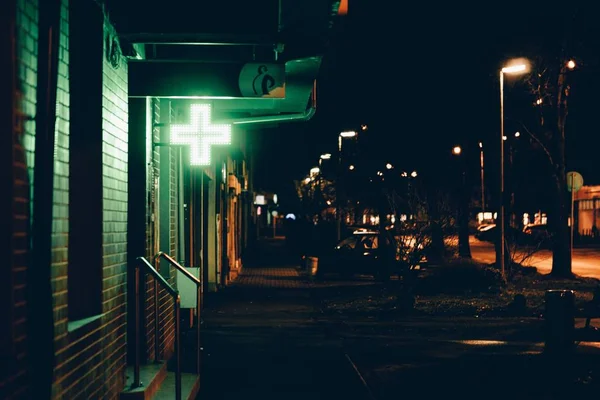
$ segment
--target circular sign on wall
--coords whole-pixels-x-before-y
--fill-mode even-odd
[[[242,68],[239,77],[239,87],[241,94],[245,97],[264,97],[285,98],[284,86],[285,82],[285,67],[283,64],[267,63],[247,63]]]
[[[577,172],[573,171],[566,173],[567,188],[569,192],[576,192],[580,190],[583,185],[583,178],[581,174]]]

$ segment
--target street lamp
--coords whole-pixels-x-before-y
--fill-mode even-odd
[[[457,220],[459,224],[458,237],[458,249],[460,257],[468,258],[472,257],[469,244],[469,231],[468,227],[469,223],[469,203],[470,197],[467,193],[465,160],[461,160],[464,157],[461,157],[462,150],[460,146],[455,146],[452,152],[460,161],[461,177],[461,185],[459,197],[459,203]]]
[[[349,167],[349,171],[350,169],[351,171],[355,169],[355,166],[354,165],[350,165]]]
[[[417,171],[412,171],[411,173],[411,177],[416,178],[418,174],[417,175]]]
[[[323,153],[325,154],[321,154],[319,160],[319,167],[323,166],[322,165],[322,161],[325,160],[329,160],[331,158],[331,154],[329,153]]]
[[[529,63],[525,60],[522,59],[518,60],[514,60],[508,65],[500,69],[499,75],[500,81],[500,151],[500,209],[498,213],[498,223],[500,227],[499,260],[500,264],[500,268],[503,279],[506,279],[505,262],[505,224],[504,205],[505,201],[504,196],[504,143],[505,139],[504,128],[504,75],[509,74],[514,75],[523,74],[527,72],[529,68]]]
[[[340,205],[341,189],[341,179],[342,151],[342,147],[343,139],[352,138],[357,136],[357,131],[342,131],[338,136],[338,176],[337,180],[336,201],[337,239],[338,241],[341,240],[341,209]]]
[[[390,170],[393,169],[393,165],[391,163],[387,163],[386,165],[386,169]]]
[[[348,138],[355,137],[357,135],[356,131],[342,131],[339,136],[343,138]]]

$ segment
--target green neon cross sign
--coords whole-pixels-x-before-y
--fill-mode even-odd
[[[177,124],[171,125],[170,136],[170,142],[174,145],[182,145],[186,144],[190,146],[190,165],[195,166],[207,166],[211,164],[211,145],[227,145],[231,144],[231,124],[211,124],[211,104],[192,104],[190,110],[190,117],[191,123],[188,125]]]

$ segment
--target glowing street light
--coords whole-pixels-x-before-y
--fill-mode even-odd
[[[327,160],[331,159],[332,155],[329,153],[325,153],[320,156],[321,159]]]
[[[314,175],[318,175],[320,172],[320,168],[318,167],[314,167],[310,169],[310,172],[311,176]]]
[[[526,64],[518,64],[514,65],[502,68],[501,72],[504,74],[514,74],[523,73],[527,71],[528,67]]]
[[[355,168],[355,166],[354,165],[350,165],[349,168],[349,170],[354,170]]]
[[[571,70],[575,68],[576,66],[576,64],[574,60],[569,60],[567,63],[567,68],[571,69]]]
[[[337,170],[338,176],[341,172],[342,158],[342,149],[343,139],[353,138],[357,136],[357,131],[342,131],[338,136],[338,163]],[[336,201],[336,214],[337,236],[337,241],[341,240],[341,215],[342,211],[340,207],[340,201]],[[342,191],[340,189],[339,192],[341,198]]]
[[[452,153],[455,155],[460,155],[462,151],[462,150],[460,146],[456,146],[452,149]]]
[[[411,177],[415,178],[416,176],[417,178],[418,173],[417,175],[417,171],[412,171],[411,173]]]
[[[520,135],[520,132],[517,131],[517,133],[516,131],[514,135],[516,138],[520,137],[521,133]]]
[[[387,163],[386,165],[386,169],[390,170],[393,169],[393,165],[391,163]]]

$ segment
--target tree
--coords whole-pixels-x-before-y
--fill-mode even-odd
[[[570,87],[567,82],[567,75],[570,59],[563,53],[552,65],[539,59],[536,70],[531,76],[529,83],[532,92],[536,97],[535,103],[538,111],[538,132],[526,131],[537,145],[544,151],[551,166],[551,170],[553,183],[549,224],[553,233],[552,238],[553,261],[552,266],[552,274],[559,277],[570,277],[572,273],[570,254],[570,233],[568,224],[569,212],[569,205],[566,187],[565,127],[568,113],[568,97],[570,93]]]
[[[570,211],[566,177],[566,154],[565,150],[567,119],[569,113],[568,100],[576,88],[572,87],[574,73],[576,69],[589,67],[593,63],[598,62],[595,45],[590,41],[598,41],[597,37],[586,30],[585,18],[588,13],[581,10],[577,7],[573,10],[566,7],[560,10],[560,18],[557,24],[558,40],[553,41],[549,38],[546,43],[554,47],[538,47],[536,51],[537,57],[533,59],[533,71],[527,82],[532,102],[536,111],[536,119],[531,126],[527,120],[522,123],[523,129],[529,134],[533,143],[543,151],[550,166],[552,182],[551,193],[551,203],[549,211],[549,223],[552,233],[552,248],[553,252],[552,275],[564,278],[572,277],[572,269],[570,253],[570,230],[568,223]],[[528,125],[533,127],[528,129]]]

